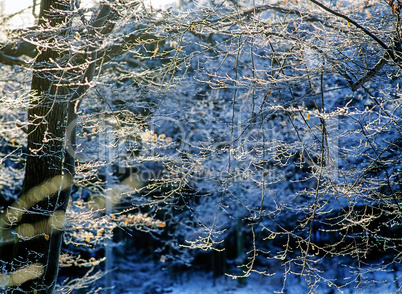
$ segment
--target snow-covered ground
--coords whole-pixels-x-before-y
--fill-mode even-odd
[[[122,270],[117,269],[115,282],[120,284],[112,293],[142,294],[156,294],[161,293],[184,294],[213,294],[217,293],[234,294],[261,294],[284,293],[290,294],[313,293],[325,294],[334,293],[341,293],[382,294],[392,294],[401,293],[401,281],[395,283],[395,275],[402,279],[402,273],[401,268],[398,274],[391,272],[377,272],[371,273],[366,276],[367,281],[364,285],[356,289],[356,284],[344,287],[338,290],[334,287],[318,287],[315,292],[311,292],[302,278],[291,275],[287,277],[285,287],[283,284],[284,279],[281,273],[277,273],[269,277],[256,273],[252,273],[249,277],[242,281],[225,276],[213,279],[212,273],[190,271],[174,278],[168,272],[160,270],[152,270],[153,265],[141,264],[136,264],[135,268]],[[337,263],[330,272],[336,275]]]
[[[198,267],[188,267],[180,272],[172,270],[168,265],[160,261],[143,259],[128,252],[126,257],[122,248],[116,250],[119,256],[114,260],[112,275],[112,284],[114,288],[110,293],[115,294],[125,293],[130,294],[160,294],[164,293],[181,294],[213,294],[217,293],[234,294],[271,294],[275,293],[298,294],[307,293],[330,294],[336,293],[355,294],[396,294],[402,292],[402,265],[396,265],[392,268],[382,269],[381,261],[354,271],[350,270],[344,263],[353,261],[348,258],[333,258],[322,264],[320,274],[325,280],[321,280],[313,286],[308,286],[308,279],[292,274],[288,267],[283,265],[281,261],[274,261],[264,268],[259,268],[260,272],[265,271],[265,275],[253,271],[247,278],[239,279],[234,279],[228,276],[213,277],[213,272],[202,270]],[[358,271],[362,278],[351,278],[350,274],[356,274]],[[100,279],[96,284],[103,284],[104,279]],[[228,268],[227,272],[233,272],[234,268]],[[284,273],[287,273],[285,278]]]

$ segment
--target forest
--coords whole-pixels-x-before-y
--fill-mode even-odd
[[[401,0],[28,0],[25,6],[18,7],[9,0],[2,0],[0,8],[0,293],[141,293],[145,294],[214,293],[400,293],[402,289],[402,47]]]

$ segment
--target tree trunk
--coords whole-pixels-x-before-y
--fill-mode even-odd
[[[56,49],[58,35],[48,37],[46,48],[38,48],[40,53],[35,61],[31,89],[30,107],[28,111],[28,151],[26,163],[26,171],[24,181],[23,194],[30,198],[25,203],[31,203],[21,207],[25,212],[22,216],[16,230],[20,229],[20,236],[16,237],[13,255],[13,263],[10,270],[14,271],[32,265],[36,266],[37,272],[25,281],[15,282],[13,293],[52,293],[56,282],[62,237],[63,221],[71,190],[70,185],[72,175],[62,169],[65,156],[64,142],[66,133],[67,111],[70,89],[65,82],[68,78],[68,72],[59,69],[63,66],[63,52]],[[39,25],[44,29],[53,28],[57,26],[65,26],[67,19],[65,12],[69,10],[70,0],[42,0],[41,5]],[[28,223],[30,230],[24,230]]]
[[[86,56],[77,56],[76,60],[68,50],[68,46],[60,46],[60,41],[69,31],[70,0],[42,0],[39,18],[39,25],[42,29],[39,38],[44,45],[37,48],[39,53],[35,61],[31,89],[30,106],[28,112],[28,147],[23,192],[19,200],[8,208],[13,218],[9,216],[2,220],[0,238],[8,241],[0,244],[1,259],[9,273],[6,284],[12,293],[52,293],[56,284],[63,233],[64,218],[71,192],[72,179],[75,173],[75,159],[77,112],[80,100],[88,88],[88,84],[92,79],[96,68],[97,50],[93,45],[89,45]],[[111,10],[107,4],[102,6],[87,35],[94,38],[100,32],[107,21]],[[73,69],[71,65],[85,61],[86,71],[78,66]],[[73,83],[81,85],[74,88]]]
[[[98,48],[89,45],[84,61],[88,67],[82,72],[69,68],[76,61],[70,56],[70,52],[57,49],[60,35],[68,33],[68,14],[72,0],[42,0],[41,5],[39,25],[43,28],[46,34],[52,34],[52,30],[59,26],[58,32],[65,32],[48,37],[46,44],[43,48],[38,48],[39,54],[34,65],[34,73],[32,78],[30,107],[28,111],[28,150],[24,182],[23,193],[17,206],[23,212],[15,228],[18,234],[15,238],[11,265],[7,270],[14,272],[20,269],[31,272],[30,278],[23,282],[19,280],[12,283],[14,287],[13,293],[52,293],[56,284],[63,233],[64,217],[71,192],[72,180],[75,174],[75,161],[77,110],[81,98],[88,88],[88,84],[93,78],[96,66],[97,52]],[[96,37],[96,31],[100,31],[107,21],[111,10],[109,5],[103,5],[96,19],[92,22],[87,36]],[[80,83],[78,87],[70,86],[78,79]],[[4,248],[0,251],[5,252]]]

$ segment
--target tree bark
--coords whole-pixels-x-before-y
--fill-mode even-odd
[[[31,89],[30,107],[28,111],[28,150],[23,190],[23,194],[36,199],[28,199],[32,206],[21,207],[24,211],[16,230],[23,224],[28,224],[33,228],[28,235],[21,234],[16,236],[11,272],[33,264],[41,268],[36,278],[30,278],[20,284],[16,283],[13,293],[52,293],[56,282],[62,237],[63,218],[69,200],[72,175],[67,173],[62,169],[65,156],[64,142],[66,133],[67,106],[71,88],[64,84],[68,75],[62,64],[63,52],[57,48],[58,36],[54,35],[47,38],[47,46],[39,49],[39,54],[35,60]],[[45,30],[67,25],[67,14],[70,4],[70,0],[42,0],[39,18],[39,25]],[[60,224],[54,225],[54,218],[57,214]],[[65,179],[56,183],[54,179]],[[51,185],[58,185],[56,189],[52,189]],[[28,232],[19,229],[23,234]]]
[[[14,272],[32,265],[37,276],[21,283],[14,283],[12,291],[16,293],[52,293],[56,284],[63,233],[64,217],[71,192],[72,180],[75,174],[75,161],[77,110],[79,106],[80,100],[88,88],[88,84],[93,78],[96,66],[98,48],[89,45],[85,61],[87,67],[85,71],[81,72],[69,67],[76,62],[69,52],[58,49],[58,39],[60,35],[48,35],[54,32],[61,32],[68,33],[68,13],[70,9],[71,0],[42,0],[41,5],[39,25],[47,36],[46,44],[42,48],[38,48],[39,53],[35,61],[31,89],[30,107],[28,111],[28,152],[27,156],[23,192],[17,207],[23,211],[17,225],[13,225],[17,233],[15,240],[12,259],[8,271]],[[88,35],[92,37],[105,25],[110,13],[110,5],[103,5],[97,17],[91,25]],[[80,82],[78,87],[71,86],[73,79]],[[27,223],[31,229],[27,231]]]

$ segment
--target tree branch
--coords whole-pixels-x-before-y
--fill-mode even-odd
[[[308,0],[310,1],[326,11],[334,15],[344,19],[355,26],[356,27],[363,31],[365,34],[371,38],[383,48],[391,58],[391,59],[395,61],[395,57],[392,50],[380,39],[375,35],[362,26],[352,19],[345,15],[335,11],[327,7],[319,2],[315,0]]]
[[[77,141],[76,143],[77,123],[78,117],[77,112],[80,102],[81,97],[85,94],[89,86],[88,84],[93,78],[96,69],[97,53],[98,53],[95,47],[89,46],[88,50],[90,53],[89,65],[84,74],[81,81],[81,84],[74,92],[68,103],[67,114],[67,131],[65,141],[65,147],[66,151],[63,169],[73,178],[75,174],[75,162]],[[101,29],[108,19],[110,12],[110,5],[103,5],[97,17],[93,23],[91,31],[89,32],[89,36],[95,37],[97,29]]]
[[[374,77],[382,68],[388,61],[388,57],[389,58],[387,53],[386,52],[382,58],[381,56],[381,58],[372,69],[363,76],[360,80],[356,82],[352,85],[351,86],[352,91],[356,91],[359,88],[365,83]]]
[[[0,63],[8,65],[17,65],[22,66],[26,64],[27,63],[19,59],[19,58],[7,55],[2,51],[0,51]]]
[[[17,65],[22,66],[27,64],[26,62],[18,58],[24,55],[34,58],[37,54],[36,46],[24,40],[20,40],[15,43],[8,43],[0,47],[0,63],[7,65]]]

